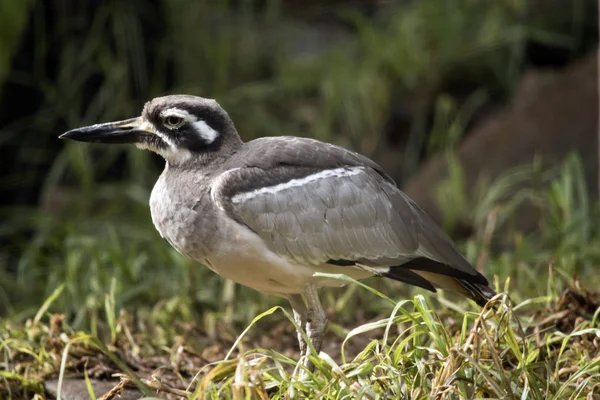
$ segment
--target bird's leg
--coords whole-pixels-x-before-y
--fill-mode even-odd
[[[327,325],[327,319],[318,296],[316,289],[313,285],[306,285],[303,296],[297,294],[289,296],[288,299],[294,311],[294,317],[298,325],[305,331],[317,354],[319,353],[322,345],[324,335]],[[310,346],[306,343],[302,334],[298,331],[298,338],[300,346],[301,357],[302,363],[306,370],[311,372],[315,369],[313,363],[309,361],[308,357],[312,352]],[[303,368],[300,372],[300,379],[306,376],[306,372]]]
[[[287,297],[293,310],[295,320],[298,325],[302,330],[306,330],[306,324],[307,308],[304,300],[300,294],[294,294]],[[303,336],[299,330],[297,333],[299,343],[300,351],[300,356],[301,358],[305,356],[308,348],[307,344]]]
[[[327,318],[322,306],[315,286],[311,285],[307,285],[304,290],[304,298],[307,306],[306,323],[306,333],[314,348],[317,355],[320,352],[324,336],[327,326]],[[312,354],[310,346],[308,346],[306,352],[306,356]],[[314,365],[309,362],[308,367],[311,372],[314,368]]]

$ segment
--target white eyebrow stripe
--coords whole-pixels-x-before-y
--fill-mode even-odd
[[[196,116],[192,114],[191,114],[185,110],[177,108],[169,108],[160,112],[161,117],[174,116],[176,116],[182,118],[188,122],[194,122],[198,120]]]
[[[213,142],[219,135],[219,133],[211,127],[203,120],[197,120],[196,122],[192,122],[191,126],[192,125],[196,133],[209,144]]]
[[[177,108],[171,108],[163,110],[160,114],[162,118],[170,116],[176,116],[182,118],[186,121],[192,125],[195,131],[203,140],[209,144],[213,142],[219,135],[219,133],[211,127],[204,121],[198,119],[196,115],[191,114],[185,110]],[[159,132],[158,135],[171,145],[168,139],[164,138]]]

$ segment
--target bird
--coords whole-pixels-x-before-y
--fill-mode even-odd
[[[189,95],[180,94],[154,98],[146,103],[140,117],[77,128],[62,134],[58,138],[93,143],[130,143],[164,157],[165,167],[151,193],[149,202],[153,224],[164,239],[180,253],[202,264],[223,277],[266,294],[286,298],[290,303],[295,320],[308,339],[298,330],[300,353],[305,371],[315,369],[308,356],[320,354],[328,318],[318,297],[318,288],[326,286],[343,286],[341,280],[314,274],[343,274],[357,280],[373,276],[385,277],[435,292],[438,288],[462,294],[482,306],[496,294],[485,277],[469,263],[446,233],[410,198],[400,190],[394,180],[376,163],[363,155],[332,144],[308,138],[287,136],[258,138],[244,143],[228,113],[215,100]]]

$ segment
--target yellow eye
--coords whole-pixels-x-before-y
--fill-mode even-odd
[[[181,126],[183,124],[184,120],[183,118],[178,116],[172,115],[165,117],[165,125],[170,128],[177,128]]]

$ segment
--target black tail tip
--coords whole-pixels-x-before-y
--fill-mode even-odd
[[[480,307],[484,307],[490,299],[494,297],[497,293],[493,289],[487,285],[477,283],[473,283],[463,280],[458,280],[462,285],[468,292],[470,296]]]

